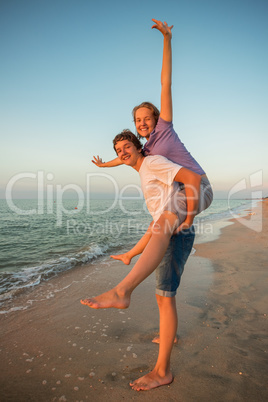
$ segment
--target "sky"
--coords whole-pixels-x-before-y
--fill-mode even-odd
[[[0,198],[36,198],[42,189],[56,196],[57,192],[72,197],[82,191],[96,198],[119,192],[120,196],[132,196],[139,193],[139,176],[135,170],[125,166],[101,170],[91,163],[92,155],[100,155],[105,162],[115,157],[111,139],[125,128],[135,131],[131,113],[134,106],[148,100],[160,108],[160,78],[163,40],[160,32],[151,29],[153,17],[174,25],[172,42],[173,58],[173,116],[174,128],[187,148],[205,170],[213,186],[215,198],[224,198],[231,194],[235,198],[259,195],[268,196],[268,164],[267,160],[268,140],[268,23],[268,0],[140,0],[134,1],[118,0],[0,0],[0,133],[1,137],[0,160]]]

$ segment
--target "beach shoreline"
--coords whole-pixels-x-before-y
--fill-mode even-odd
[[[149,276],[134,292],[130,308],[124,311],[107,309],[100,311],[92,310],[80,304],[79,300],[90,295],[96,295],[115,285],[134,266],[125,267],[117,261],[107,262],[107,259],[80,266],[46,282],[22,296],[28,308],[0,316],[1,330],[1,401],[39,401],[132,400],[141,399],[148,402],[152,397],[157,401],[264,401],[268,400],[267,381],[267,301],[266,290],[268,250],[267,243],[268,201],[264,200],[245,217],[251,224],[255,218],[262,220],[262,228],[260,232],[235,220],[221,230],[221,235],[214,241],[195,245],[196,253],[189,258],[177,297],[179,321],[179,343],[174,348],[172,356],[172,369],[176,379],[171,385],[150,391],[137,393],[127,383],[153,368],[159,347],[151,342],[158,329],[158,312],[154,294],[154,275]]]

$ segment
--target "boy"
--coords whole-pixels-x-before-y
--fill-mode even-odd
[[[157,286],[156,295],[160,316],[160,343],[158,359],[153,371],[130,384],[134,390],[148,390],[162,385],[166,385],[172,382],[173,378],[170,368],[170,356],[177,329],[177,315],[175,297],[185,263],[191,250],[194,238],[194,234],[188,231],[188,240],[180,244],[181,234],[171,236],[184,220],[187,228],[191,226],[195,215],[198,213],[201,176],[168,160],[161,156],[151,156],[143,157],[141,144],[135,135],[128,131],[124,131],[114,138],[114,148],[119,158],[123,164],[130,166],[139,172],[141,178],[142,186],[148,208],[154,219],[147,232],[132,250],[132,256],[142,253],[139,259],[127,276],[113,289],[97,297],[81,300],[81,303],[93,308],[125,308],[129,306],[132,292],[139,284],[157,268]],[[159,264],[165,255],[164,263]],[[184,183],[184,189],[182,189],[180,183]]]

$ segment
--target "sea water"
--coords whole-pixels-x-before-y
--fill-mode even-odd
[[[81,264],[89,263],[101,257],[124,252],[131,248],[142,237],[151,221],[144,200],[126,200],[122,201],[104,200],[91,200],[90,205],[86,205],[82,208],[78,208],[76,200],[64,200],[61,205],[51,205],[41,204],[36,200],[13,200],[11,204],[5,200],[0,200],[1,227],[0,234],[0,309],[9,300],[30,287],[37,286],[43,281],[47,281],[61,272],[71,269]],[[249,200],[232,200],[230,206],[226,200],[214,200],[211,206],[195,219],[197,238],[211,228],[210,221],[232,218],[231,212],[246,209],[249,204]]]

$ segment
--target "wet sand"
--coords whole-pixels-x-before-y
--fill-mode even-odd
[[[158,312],[154,294],[154,274],[134,291],[130,308],[126,310],[93,310],[80,304],[80,299],[90,295],[96,295],[112,287],[131,269],[116,261],[110,261],[106,258],[95,263],[73,269],[23,295],[16,301],[16,305],[25,305],[27,309],[0,315],[0,351],[1,384],[0,401],[46,401],[121,401],[125,400],[194,402],[220,401],[268,401],[267,328],[267,272],[268,250],[267,238],[268,200],[254,208],[255,215],[248,215],[249,222],[254,219],[262,220],[262,231],[258,232],[236,221],[231,225],[224,227],[218,240],[194,246],[198,250],[188,261],[177,298],[179,321],[179,342],[174,348],[172,356],[172,368],[175,378],[171,385],[144,392],[133,391],[127,383],[152,369],[157,358],[158,346],[150,341],[158,330]]]

